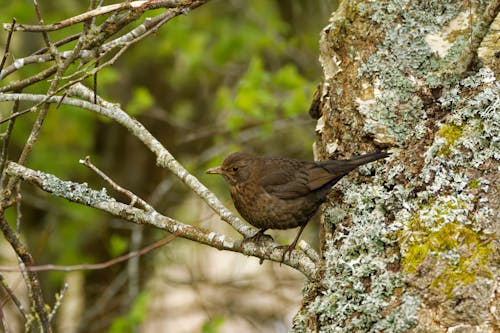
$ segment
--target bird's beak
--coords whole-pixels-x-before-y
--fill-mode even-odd
[[[209,174],[223,174],[223,171],[219,165],[218,167],[216,167],[206,170],[206,173]]]

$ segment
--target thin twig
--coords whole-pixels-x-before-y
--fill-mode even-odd
[[[0,327],[1,331],[5,333],[9,333],[10,332],[8,328],[5,316],[3,310],[3,308],[0,308]]]
[[[97,104],[97,94],[98,76],[98,72],[95,72],[94,76],[93,77],[93,82],[94,100],[94,104]],[[96,60],[95,62],[95,66],[96,68],[99,67],[99,60]]]
[[[81,36],[82,33],[76,33],[76,34],[66,37],[58,41],[53,43],[56,47],[62,46],[73,41],[77,39]],[[41,55],[42,54],[46,53],[49,49],[46,47],[44,47],[34,52],[31,56]]]
[[[33,305],[36,312],[40,319],[44,332],[51,332],[51,330],[48,319],[43,300],[43,297],[38,277],[36,272],[32,272],[26,271],[26,267],[33,266],[34,262],[33,258],[26,246],[22,243],[17,234],[10,226],[4,216],[0,216],[0,228],[4,236],[7,241],[15,251],[19,259],[20,270],[22,271],[25,278],[30,300],[34,303]]]
[[[9,121],[8,126],[2,138],[2,149],[0,157],[0,186],[2,189],[5,179],[5,175],[3,172],[8,156],[8,150],[10,139],[15,122],[14,118]],[[13,114],[17,113],[19,108],[19,101],[15,101],[12,110]]]
[[[22,208],[21,210],[22,204],[22,196],[20,188],[20,184],[18,181],[16,188],[16,231],[18,234],[20,233],[22,217]]]
[[[4,54],[2,58],[2,60],[0,64],[0,72],[2,71],[5,64],[7,58],[9,54],[10,44],[13,33],[13,31],[11,30],[8,35],[5,47]],[[15,27],[16,21],[15,17],[14,19],[13,17],[12,23],[12,27]]]
[[[89,156],[87,156],[83,159],[79,160],[79,163],[89,168],[101,177],[117,191],[125,195],[131,200],[130,205],[134,206],[137,201],[141,207],[147,211],[154,211],[154,208],[152,207],[145,201],[130,191],[121,187],[117,184],[108,176],[91,162]]]
[[[26,87],[46,79],[52,75],[57,72],[57,65],[54,65],[36,74],[25,79],[16,81],[9,84],[0,88],[0,92],[17,91],[21,90]]]
[[[19,24],[16,26],[9,24],[3,24],[4,29],[11,31],[40,32],[46,32],[58,30],[83,22],[87,21],[96,17],[125,10],[133,10],[142,11],[163,8],[174,8],[179,6],[179,2],[172,0],[152,0],[148,1],[128,1],[117,4],[110,5],[97,8],[81,14],[62,21],[47,25],[42,24],[36,25]]]
[[[101,263],[91,264],[69,265],[54,265],[50,264],[44,265],[36,265],[27,267],[26,269],[31,272],[54,271],[63,271],[67,272],[71,271],[92,270],[100,270],[105,269],[117,264],[128,260],[132,258],[142,256],[150,252],[155,249],[165,245],[169,243],[183,233],[179,230],[165,238],[159,240],[137,251],[132,251],[126,254]],[[0,266],[0,271],[5,272],[18,272],[21,270],[17,267],[11,266]]]
[[[65,282],[59,294],[56,294],[56,301],[51,312],[50,313],[48,317],[50,323],[52,321],[59,308],[62,303],[62,301],[68,288],[68,284],[66,283]]]
[[[86,33],[91,27],[95,25],[96,17],[98,16],[95,16],[90,19],[84,21],[84,27],[83,31]],[[98,6],[97,4],[97,0],[90,0],[89,5],[88,11],[90,11],[94,10],[99,7],[101,7],[101,5]]]
[[[28,320],[28,316],[25,309],[23,305],[17,297],[14,292],[9,286],[3,275],[0,274],[0,282],[2,286],[16,306],[19,311],[26,322]],[[0,304],[0,308],[3,308],[5,305],[5,301],[4,301]]]
[[[47,31],[42,31],[42,35],[45,42],[47,46],[56,59],[57,62],[57,56],[57,51],[53,44],[50,41]],[[41,13],[40,8],[38,4],[38,0],[33,0],[34,7],[37,18],[40,24],[40,25],[44,25],[44,21],[42,16]],[[13,29],[16,27],[12,26],[11,28]]]

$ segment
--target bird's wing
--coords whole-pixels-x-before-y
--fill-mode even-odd
[[[345,160],[329,160],[317,162],[312,162],[296,160],[288,160],[280,162],[276,159],[266,160],[264,165],[263,172],[260,178],[260,183],[266,192],[281,199],[292,199],[306,195],[314,191],[318,191],[326,185],[332,186],[344,176],[352,170],[359,166],[388,156],[388,154],[383,152],[373,152]],[[330,190],[325,188],[319,192],[325,190]]]
[[[294,163],[285,163],[276,167],[267,169],[260,179],[260,183],[265,191],[269,194],[282,199],[292,199],[304,196],[328,183],[336,177],[329,173],[326,169],[312,162],[293,161]]]
[[[333,172],[328,170],[319,164],[313,164],[315,165],[308,170],[308,186],[311,191],[316,190],[331,182],[332,180],[336,179],[338,180],[347,173],[345,172]]]

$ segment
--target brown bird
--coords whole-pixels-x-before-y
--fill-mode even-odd
[[[332,186],[336,184],[340,179],[358,166],[389,156],[386,152],[372,152],[345,160],[307,161],[278,157],[259,157],[246,153],[238,152],[230,155],[224,160],[221,166],[206,170],[210,174],[221,174],[229,184],[230,191],[235,207],[244,219],[252,225],[260,229],[251,239],[258,240],[267,229],[285,229],[301,227],[292,244],[288,246],[283,254],[283,258],[294,249],[302,232],[310,219],[325,200]]]

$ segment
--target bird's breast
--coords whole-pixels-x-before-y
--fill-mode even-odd
[[[307,196],[284,200],[271,195],[265,191],[262,187],[255,186],[244,183],[231,187],[231,194],[235,207],[243,218],[249,223],[258,228],[263,229],[286,229],[293,228],[306,224],[319,207],[321,202],[312,197]]]

